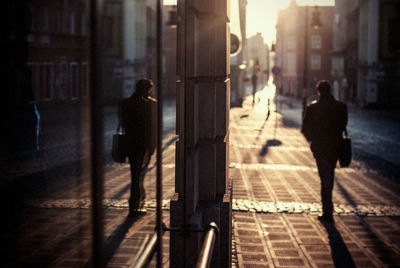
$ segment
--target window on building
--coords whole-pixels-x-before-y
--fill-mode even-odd
[[[38,24],[37,9],[34,5],[30,6],[30,11],[32,15],[31,22],[31,29],[30,29],[33,33],[38,31]]]
[[[105,47],[112,47],[113,43],[113,17],[111,16],[105,16],[104,19],[104,39]]]
[[[87,97],[88,95],[89,86],[88,75],[88,63],[84,62],[81,67],[81,89],[82,97]]]
[[[40,66],[39,71],[39,99],[42,100],[51,100],[53,96],[54,77],[53,72],[53,64],[51,63],[44,63]]]
[[[85,28],[87,27],[86,22],[86,18],[85,14],[82,14],[81,19],[81,34],[82,36],[86,36],[87,29]]]
[[[321,49],[322,47],[322,39],[320,35],[312,35],[311,38],[311,48],[314,49]]]
[[[312,54],[311,57],[311,69],[314,70],[320,70],[321,68],[321,55],[317,54]]]
[[[334,19],[335,17],[335,21],[336,25],[338,25],[340,28],[340,14],[336,13]]]
[[[296,36],[288,36],[287,41],[287,49],[292,50],[296,49],[297,45],[297,41]]]
[[[54,9],[52,12],[51,17],[52,15],[52,25],[53,29],[52,31],[57,34],[62,33],[63,24],[62,17],[62,11],[59,9]]]
[[[71,12],[70,15],[70,34],[74,35],[75,33],[76,35],[76,17],[75,12]]]
[[[62,100],[66,100],[68,97],[68,64],[64,62],[58,64],[56,79],[57,90],[58,98]]]
[[[65,34],[69,34],[70,32],[70,15],[69,15],[67,10],[63,10],[62,12],[62,16],[63,32]]]
[[[79,96],[79,68],[78,63],[75,62],[70,64],[70,85],[71,95],[70,93],[71,99],[77,99]]]
[[[287,74],[290,75],[295,75],[296,71],[296,53],[292,52],[288,53],[287,54]]]
[[[40,67],[38,63],[28,63],[27,65],[30,71],[31,82],[32,88],[33,94],[34,92],[35,99],[39,99],[40,97],[40,86],[39,84],[40,80],[39,76],[40,72],[39,67]]]
[[[41,31],[45,33],[49,33],[50,29],[50,24],[49,19],[50,21],[50,15],[49,8],[44,8],[43,11],[42,16],[42,20]]]

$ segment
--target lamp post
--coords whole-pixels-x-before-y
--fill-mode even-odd
[[[304,117],[304,115],[307,104],[308,86],[308,25],[308,7],[310,6],[306,6],[305,9],[305,36],[304,57],[304,72],[303,81],[304,85],[302,95],[303,95],[302,102],[302,120]],[[318,30],[322,25],[320,21],[320,13],[318,10],[318,6],[315,6],[314,9],[312,19],[310,26],[312,26],[314,30]]]

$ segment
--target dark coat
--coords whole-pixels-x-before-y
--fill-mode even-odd
[[[302,129],[302,132],[308,141],[311,141],[311,149],[315,158],[320,158],[336,162],[338,158],[338,150],[343,131],[346,127],[348,118],[347,107],[344,103],[335,100],[331,94],[326,96],[321,96],[320,100],[309,105],[305,112]]]
[[[127,148],[128,154],[141,153],[149,152],[151,156],[156,147],[157,123],[156,111],[158,102],[150,97],[145,97],[134,94],[132,97],[126,98],[120,101],[119,106],[119,118],[121,126],[125,132],[128,140],[128,144]]]

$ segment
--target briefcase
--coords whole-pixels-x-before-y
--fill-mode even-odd
[[[339,162],[341,167],[347,167],[350,165],[352,157],[351,139],[347,134],[347,129],[345,129],[344,132],[344,136],[342,136],[342,137],[339,148],[339,156],[338,154]]]
[[[119,125],[117,129],[117,134],[116,132],[113,136],[112,147],[112,157],[115,162],[120,163],[125,163],[127,155],[127,138],[120,125]]]

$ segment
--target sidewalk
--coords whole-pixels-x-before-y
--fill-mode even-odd
[[[360,167],[355,161],[350,168],[336,170],[336,181],[333,195],[335,206],[335,225],[322,225],[315,217],[320,211],[319,177],[308,145],[297,128],[286,124],[284,118],[271,106],[271,116],[265,121],[267,104],[265,96],[273,93],[264,91],[258,93],[262,100],[252,109],[251,98],[245,100],[243,108],[231,108],[230,137],[230,177],[233,181],[233,267],[335,267],[352,267],[353,262],[357,267],[400,267],[400,186]],[[82,174],[82,181],[78,184],[71,184],[63,190],[45,198],[28,200],[17,219],[22,225],[14,226],[11,218],[7,229],[2,228],[1,239],[16,235],[15,245],[3,244],[0,252],[4,257],[11,252],[19,258],[15,263],[37,267],[65,267],[85,267],[90,261],[91,250],[90,199],[90,182],[88,174]],[[153,233],[155,224],[155,169],[153,158],[145,179],[147,215],[134,219],[128,218],[129,176],[129,166],[116,164],[107,166],[105,176],[105,229],[106,260],[109,267],[128,267],[134,262],[136,254],[145,240]],[[163,152],[163,175],[164,223],[169,226],[168,200],[174,195],[175,151],[174,143],[170,142]],[[167,231],[164,236],[164,267],[169,267],[169,235]],[[174,134],[165,137],[165,143],[173,140]]]
[[[315,217],[321,211],[318,176],[315,163],[307,143],[300,133],[298,128],[284,124],[285,119],[279,114],[273,113],[266,122],[266,102],[261,102],[253,109],[249,98],[242,109],[232,109],[230,131],[231,168],[230,173],[233,180],[233,208],[234,244],[236,252],[235,266],[242,267],[350,267],[354,264],[358,267],[400,267],[400,187],[376,175],[358,168],[358,163],[353,163],[350,168],[336,169],[336,179],[333,196],[335,207],[335,225],[322,225]]]

